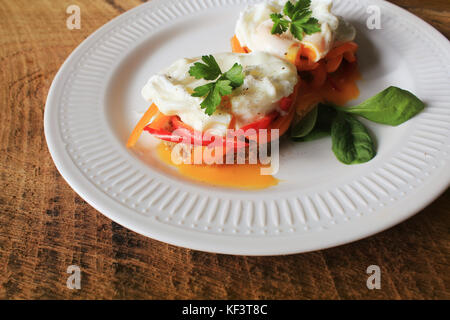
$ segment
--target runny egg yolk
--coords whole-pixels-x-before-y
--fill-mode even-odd
[[[271,175],[261,175],[261,168],[265,166],[258,164],[216,164],[212,165],[202,164],[176,164],[172,161],[171,154],[171,149],[161,142],[157,147],[157,153],[161,161],[176,168],[179,174],[189,179],[203,183],[216,186],[240,189],[249,190],[259,190],[268,188],[278,184],[280,181]]]

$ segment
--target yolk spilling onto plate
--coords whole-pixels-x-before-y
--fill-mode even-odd
[[[187,178],[212,185],[224,187],[252,190],[258,190],[267,188],[278,184],[279,180],[270,175],[261,175],[260,169],[266,166],[259,164],[216,164],[212,165],[202,164],[175,164],[171,159],[171,151],[165,144],[160,143],[157,148],[157,153],[160,159],[165,163],[175,167],[181,175]]]

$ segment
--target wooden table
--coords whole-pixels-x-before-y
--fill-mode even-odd
[[[70,52],[92,32],[119,14],[140,4],[140,0],[93,0],[14,0],[0,3],[0,119],[0,249],[0,298],[15,299],[142,298],[165,299],[182,298],[263,299],[315,299],[319,298],[342,299],[421,299],[450,298],[449,279],[449,261],[450,191],[446,192],[430,206],[411,219],[387,231],[359,242],[319,252],[280,257],[239,257],[204,253],[176,247],[146,238],[124,228],[106,218],[87,204],[70,188],[57,171],[48,152],[43,132],[43,118],[45,99],[54,75]],[[422,17],[450,38],[450,2],[446,0],[396,0],[394,2]],[[67,30],[66,25],[66,9],[71,3],[81,6],[82,30]],[[380,265],[382,273],[382,290],[368,290],[366,268],[371,264]],[[67,267],[72,264],[80,266],[82,271],[81,290],[70,290],[66,287]]]

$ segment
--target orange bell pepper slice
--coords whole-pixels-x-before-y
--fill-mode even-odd
[[[279,113],[277,111],[273,111],[275,112],[272,112],[260,119],[252,123],[246,125],[241,128],[241,130],[245,131],[251,129],[259,130],[260,129],[266,129],[274,119],[278,117]]]
[[[168,116],[160,112],[151,123],[147,126],[144,128],[151,128],[157,130],[165,128],[170,122],[172,118],[172,116]]]
[[[159,112],[157,106],[153,103],[144,114],[139,121],[132,132],[127,142],[126,147],[130,148],[134,146],[138,140],[144,129],[144,128],[153,117]]]
[[[312,80],[311,85],[315,88],[320,88],[325,82],[327,78],[327,72],[325,64],[323,61],[321,61],[316,69],[310,71],[313,77],[313,82]]]
[[[239,41],[236,36],[235,34],[231,39],[231,44],[232,52],[237,53],[248,53],[252,51],[246,47],[242,47]]]
[[[237,38],[235,34],[231,39],[231,42],[232,52],[237,53],[248,53],[245,50],[240,44],[239,40]]]
[[[343,55],[344,53],[349,52],[355,53],[357,51],[358,47],[358,45],[354,42],[347,42],[342,45],[338,47],[334,48],[327,54],[326,58],[330,59],[338,57],[339,55]]]
[[[354,52],[347,51],[349,52],[345,52],[343,56],[345,60],[346,60],[351,63],[355,62],[356,60],[356,58]]]
[[[326,71],[329,73],[335,72],[339,67],[342,62],[344,56],[342,55],[340,55],[334,58],[326,59],[325,58],[326,67]]]

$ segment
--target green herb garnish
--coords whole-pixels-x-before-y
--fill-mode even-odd
[[[423,110],[425,106],[423,102],[410,92],[396,87],[389,87],[378,94],[358,105],[351,107],[343,107],[331,105],[320,104],[291,129],[291,138],[295,141],[301,142],[314,140],[322,137],[331,135],[332,139],[332,149],[337,159],[346,164],[357,164],[370,161],[376,154],[373,140],[365,126],[354,116],[360,116],[377,123],[396,126],[409,120]]]
[[[293,36],[300,41],[303,39],[304,34],[309,35],[321,31],[321,27],[317,19],[312,16],[312,11],[310,10],[311,0],[298,0],[294,5],[291,1],[287,1],[283,9],[284,15],[280,13],[274,13],[270,15],[270,17],[274,23],[271,32],[273,34],[281,34],[285,32],[289,29]]]
[[[331,125],[333,120],[336,115],[337,111],[333,108],[323,104],[320,104],[304,117],[292,128],[291,132],[291,136],[294,141],[301,142],[311,141],[319,139],[330,135],[331,131]]]
[[[425,106],[423,102],[410,92],[399,88],[391,86],[378,94],[358,105],[353,107],[335,107],[337,110],[361,116],[373,122],[395,126],[402,124],[422,111]]]
[[[295,139],[298,139],[303,138],[311,133],[311,132],[314,128],[316,124],[318,115],[318,108],[316,107],[302,118],[297,124],[292,127],[291,132],[291,137]]]
[[[345,164],[361,164],[370,161],[376,154],[373,141],[368,131],[364,125],[352,115],[339,112],[332,124],[331,128],[332,150],[338,160]]]
[[[216,81],[197,87],[194,90],[193,97],[205,97],[201,104],[202,109],[205,109],[206,114],[211,115],[214,113],[217,107],[221,103],[222,97],[231,94],[233,89],[241,86],[244,81],[243,67],[237,63],[234,64],[231,69],[224,73],[223,74],[215,59],[212,55],[207,56],[202,56],[202,61],[205,63],[197,62],[189,69],[189,74],[197,79],[216,80]]]

